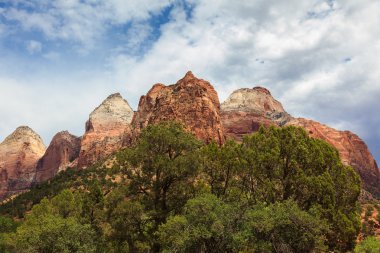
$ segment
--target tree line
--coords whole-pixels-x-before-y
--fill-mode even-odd
[[[183,129],[179,123],[164,122],[145,128],[134,146],[119,151],[112,160],[112,168],[97,168],[102,174],[82,174],[81,181],[59,188],[59,193],[42,199],[39,204],[35,204],[20,222],[2,216],[0,222],[6,224],[0,234],[0,252],[217,252],[346,252],[354,249],[360,228],[358,197],[360,192],[360,179],[353,169],[341,163],[337,150],[322,140],[310,138],[304,130],[296,127],[262,128],[256,133],[245,137],[242,142],[228,141],[222,146],[212,143],[205,145]]]

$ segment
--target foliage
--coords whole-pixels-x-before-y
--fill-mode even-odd
[[[380,252],[380,240],[379,240],[376,238],[371,236],[369,237],[368,237],[360,243],[355,247],[355,253],[376,253]]]
[[[368,217],[372,216],[373,210],[374,212],[374,207],[371,205],[369,205],[369,207],[368,205],[365,213],[365,216],[368,220]]]
[[[42,252],[95,252],[94,241],[94,233],[89,224],[81,224],[77,218],[76,199],[74,195],[66,189],[50,201],[46,198],[41,201],[41,203],[34,206],[30,214],[27,215],[24,223],[17,228],[16,232],[9,237],[9,243],[15,252],[25,253]]]
[[[351,167],[344,166],[341,162],[337,151],[330,145],[323,141],[308,137],[304,129],[293,127],[277,128],[271,127],[266,129],[261,127],[258,133],[245,137],[241,145],[229,142],[220,148],[213,144],[209,145],[203,149],[203,164],[207,182],[211,187],[211,192],[218,196],[231,201],[246,201],[248,206],[262,203],[267,205],[294,199],[302,211],[313,211],[330,224],[330,229],[327,233],[327,242],[331,250],[336,249],[346,251],[353,248],[355,239],[360,227],[359,215],[357,201],[360,191],[360,181],[358,176]]]
[[[360,191],[360,181],[353,169],[342,164],[337,151],[327,143],[308,137],[303,129],[294,127],[274,128],[262,128],[256,133],[245,138],[242,143],[228,141],[222,146],[212,143],[204,145],[177,123],[165,122],[144,128],[134,146],[118,151],[112,168],[104,168],[99,164],[85,170],[67,170],[48,182],[33,187],[30,192],[20,195],[10,202],[0,207],[0,213],[25,219],[19,227],[5,231],[5,244],[11,252],[228,252],[312,252],[335,251],[345,252],[353,249],[360,225],[357,199]]]
[[[317,252],[324,251],[326,248],[324,244],[325,239],[323,233],[327,228],[327,224],[321,223],[318,218],[300,209],[294,201],[288,201],[267,206],[262,205],[258,205],[248,210],[243,211],[234,205],[227,204],[213,195],[203,195],[197,198],[189,200],[185,208],[184,214],[170,217],[166,223],[161,225],[158,233],[160,240],[164,246],[164,252],[276,252]]]
[[[48,181],[39,184],[33,185],[30,191],[24,193],[4,204],[0,205],[0,215],[10,215],[13,217],[24,218],[24,214],[31,209],[34,205],[39,203],[44,197],[51,198],[55,196],[65,189],[79,189],[83,186],[86,186],[96,179],[102,182],[102,186],[108,190],[116,185],[109,180],[106,180],[106,175],[110,172],[97,164],[96,164],[91,167],[82,170],[78,170],[71,168],[61,172],[52,179]]]
[[[151,218],[152,222],[151,234],[154,234],[160,224],[163,223],[171,212],[179,212],[181,208],[192,195],[194,191],[194,179],[198,172],[198,164],[195,150],[200,146],[200,142],[190,133],[185,132],[180,124],[165,122],[157,125],[149,126],[143,130],[136,146],[131,149],[127,149],[118,156],[118,162],[122,168],[128,168],[124,171],[129,181],[129,189],[134,198],[138,198],[145,210]],[[153,248],[157,251],[159,247],[158,243],[153,241]]]
[[[2,252],[6,253],[10,252],[9,245],[7,245],[8,234],[14,232],[19,224],[20,223],[16,222],[11,218],[4,216],[0,216],[0,252]]]

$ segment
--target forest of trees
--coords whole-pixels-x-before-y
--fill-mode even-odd
[[[39,253],[62,252],[253,252],[350,252],[378,252],[380,242],[370,236],[361,244],[356,246],[356,239],[360,230],[360,210],[358,200],[360,192],[360,179],[352,168],[342,164],[337,151],[326,142],[308,137],[303,129],[294,127],[276,128],[262,128],[256,133],[245,137],[242,143],[228,141],[222,146],[212,143],[205,145],[183,129],[180,124],[165,122],[145,128],[133,147],[120,150],[112,160],[112,168],[104,168],[100,165],[81,171],[70,169],[49,182],[36,186],[29,192],[0,207],[0,252]]]

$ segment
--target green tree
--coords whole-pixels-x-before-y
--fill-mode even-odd
[[[201,145],[199,141],[191,134],[185,131],[180,124],[172,122],[162,122],[156,125],[150,125],[142,131],[137,143],[134,148],[124,150],[118,154],[118,161],[119,165],[124,171],[128,178],[130,192],[134,197],[138,197],[145,210],[151,218],[153,223],[151,234],[153,234],[161,223],[165,222],[167,216],[172,212],[179,212],[189,198],[194,195],[195,178],[199,170],[198,160],[195,152]],[[153,250],[156,253],[159,249],[159,245],[155,242]]]
[[[233,217],[235,216],[231,206],[225,203],[214,195],[210,194],[206,194],[189,200],[184,209],[184,214],[171,217],[165,224],[161,225],[158,233],[160,240],[164,247],[164,252],[233,252],[233,233],[234,229],[230,229],[234,221]]]
[[[71,217],[73,217],[80,218],[82,207],[82,200],[80,195],[76,193],[74,193],[70,190],[69,189],[65,189],[53,198],[52,197],[51,203],[54,208],[53,208],[57,214],[64,218]]]
[[[127,200],[120,201],[112,212],[110,218],[110,224],[112,228],[111,239],[116,242],[115,244],[116,252],[144,252],[150,246],[145,243],[148,241],[145,229],[147,221],[147,218],[144,212],[143,208],[139,202]]]
[[[246,250],[252,249],[256,252],[325,252],[326,250],[324,233],[328,230],[328,224],[319,218],[318,214],[312,211],[309,213],[301,210],[294,200],[288,200],[284,202],[277,202],[268,206],[258,205],[249,210],[245,217],[241,231],[247,238]]]
[[[376,253],[380,252],[380,241],[376,238],[372,236],[368,237],[357,245],[354,252],[357,253]]]
[[[105,243],[103,222],[105,218],[104,205],[104,197],[101,183],[96,179],[87,182],[87,188],[85,192],[81,194],[82,201],[81,210],[81,215],[80,219],[81,223],[90,225],[93,231],[95,231],[95,239],[96,237],[95,244],[99,251],[103,247]]]
[[[0,216],[0,252],[6,253],[11,252],[9,246],[7,242],[9,240],[8,237],[9,237],[8,234],[14,232],[19,224],[20,223],[16,222],[11,218],[3,216]]]
[[[322,252],[326,250],[324,233],[328,229],[328,225],[319,219],[316,213],[311,214],[301,210],[295,202],[290,200],[285,202],[272,204],[268,206],[262,205],[256,205],[248,209],[241,209],[238,203],[226,203],[214,195],[206,194],[190,200],[186,204],[183,215],[171,216],[166,223],[161,225],[158,233],[160,241],[163,245],[164,252],[279,252]]]
[[[15,251],[21,253],[26,252],[30,253],[37,252],[35,253],[66,252],[95,252],[94,233],[90,226],[91,225],[83,225],[74,217],[70,217],[64,218],[58,214],[57,210],[48,199],[43,199],[40,204],[34,206],[31,213],[27,215],[24,223],[16,229],[15,234],[11,235],[10,243],[13,247]]]
[[[360,192],[360,181],[358,176],[352,168],[342,165],[337,150],[327,143],[321,140],[310,138],[302,128],[292,127],[279,128],[271,127],[266,129],[262,128],[256,133],[244,139],[242,151],[243,168],[239,174],[242,193],[249,198],[252,203],[274,203],[294,199],[302,210],[308,211],[312,209],[317,210],[321,214],[321,218],[325,219],[332,225],[331,230],[327,233],[328,241],[331,250],[336,249],[345,251],[353,249],[360,226],[357,200]]]
[[[210,188],[211,193],[221,198],[227,198],[232,196],[238,185],[238,181],[236,179],[242,167],[242,162],[240,154],[241,150],[241,146],[234,141],[227,141],[224,145],[220,147],[219,145],[213,142],[208,145],[204,146],[200,151],[201,155],[202,171],[205,176],[205,180]]]

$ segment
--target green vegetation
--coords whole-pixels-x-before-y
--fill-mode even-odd
[[[0,252],[2,252],[6,253],[11,252],[10,249],[10,247],[7,241],[8,241],[8,235],[15,232],[17,227],[19,224],[12,219],[8,217],[4,216],[0,216]]]
[[[371,204],[370,206],[368,206],[365,213],[365,216],[368,220],[368,217],[371,217],[374,210],[374,208]]]
[[[372,202],[368,203],[369,202],[365,203],[362,203],[362,214],[364,211],[364,216],[362,221],[361,236],[361,237],[364,238],[375,236],[379,233],[377,232],[379,225],[379,205],[376,203]]]
[[[368,237],[355,247],[355,253],[376,253],[380,252],[380,240],[379,240],[374,237],[370,236],[371,237]]]
[[[64,190],[50,201],[47,199],[43,199],[40,204],[34,206],[32,210],[31,214],[27,215],[24,223],[17,228],[16,233],[10,235],[9,245],[17,252],[33,253],[44,252],[81,252],[85,253],[95,252],[95,234],[90,225],[83,222],[83,225],[80,221],[80,204],[78,198],[68,190]]]
[[[0,246],[11,252],[214,252],[322,252],[326,251],[345,252],[354,249],[357,235],[360,229],[358,198],[360,190],[360,181],[353,169],[342,164],[337,151],[327,143],[308,137],[304,130],[294,127],[261,129],[256,133],[245,138],[241,144],[230,140],[221,147],[214,143],[203,145],[192,135],[184,131],[181,125],[174,123],[160,123],[143,130],[139,139],[133,147],[125,149],[116,154],[116,160],[112,168],[103,168],[99,165],[81,171],[67,170],[49,182],[36,186],[29,192],[0,207],[0,214],[23,218],[23,222],[19,226],[7,218],[1,218],[0,222],[9,222],[7,231],[0,231]]]

